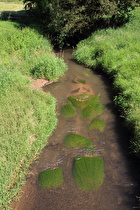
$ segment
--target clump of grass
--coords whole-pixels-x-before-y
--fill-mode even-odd
[[[96,102],[93,104],[91,104],[87,106],[87,107],[83,109],[81,113],[81,117],[84,119],[92,119],[101,114],[103,110],[102,104]]]
[[[74,107],[71,103],[70,101],[68,104],[64,105],[61,109],[61,113],[63,117],[68,118],[74,117],[77,113]]]
[[[44,171],[40,173],[39,178],[39,185],[44,188],[47,189],[57,188],[58,187],[63,184],[63,173],[61,168],[56,168],[58,169],[52,169],[54,170],[49,169]]]
[[[37,59],[35,64],[32,70],[32,73],[35,79],[38,78],[42,78],[50,80],[58,79],[61,75],[62,76],[67,69],[66,64],[59,58],[58,58],[53,54],[46,54],[41,56]]]
[[[93,144],[91,140],[77,134],[73,133],[72,133],[70,134],[69,134],[65,137],[64,142],[67,147],[71,147],[75,148],[73,147],[86,148],[94,150],[93,149]]]
[[[105,127],[105,122],[104,121],[99,119],[94,119],[96,120],[93,120],[89,126],[89,130],[97,129],[98,130],[102,132],[104,131]]]
[[[88,191],[97,190],[102,184],[104,180],[104,163],[102,158],[100,157],[76,157],[74,160],[73,169],[73,173],[74,179],[79,188],[83,190]]]
[[[79,94],[81,95],[72,96],[68,97],[68,100],[77,108],[81,110],[88,106],[89,105],[93,104],[99,100],[99,97],[95,95],[85,94]]]

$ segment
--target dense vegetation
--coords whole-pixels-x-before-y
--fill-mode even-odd
[[[35,89],[31,89],[30,86],[31,81],[29,77],[41,77],[53,80],[64,74],[66,67],[62,60],[57,58],[52,53],[52,48],[49,41],[32,29],[26,28],[21,28],[18,24],[2,21],[0,23],[0,129],[0,142],[1,146],[0,157],[0,195],[1,199],[0,204],[0,209],[8,209],[8,204],[14,199],[19,191],[19,186],[24,183],[24,176],[27,172],[28,167],[41,151],[43,147],[47,144],[47,139],[55,128],[57,121],[55,109],[56,105],[55,99],[48,93],[44,93]]]
[[[105,30],[99,30],[91,35],[88,39],[82,41],[77,45],[77,49],[74,54],[74,56],[78,62],[83,63],[87,66],[97,70],[101,69],[109,74],[114,80],[114,86],[117,94],[114,99],[115,103],[116,103],[125,119],[126,124],[129,129],[134,132],[135,139],[133,139],[132,143],[133,151],[140,154],[140,78],[140,34],[140,8],[137,8],[134,12],[134,16],[129,23],[122,27],[115,30],[110,28]]]
[[[89,35],[91,31],[93,31],[100,27],[104,27],[110,24],[114,25],[118,25],[122,24],[128,20],[130,16],[131,12],[133,8],[132,1],[128,0],[102,0],[104,1],[98,0],[95,1],[91,0],[66,0],[68,1],[60,0],[62,1],[56,0],[23,0],[27,8],[32,8],[40,16],[43,25],[47,32],[53,37],[53,41],[56,41],[61,48],[65,43],[73,44],[84,37]]]

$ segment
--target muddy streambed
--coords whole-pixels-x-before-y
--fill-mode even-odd
[[[125,144],[123,145],[127,141],[129,137],[126,131],[123,127],[120,119],[116,116],[112,101],[112,89],[108,82],[103,75],[97,74],[82,66],[75,63],[72,58],[71,54],[72,50],[66,50],[63,54],[65,62],[68,64],[69,69],[63,78],[56,83],[54,83],[43,88],[44,91],[49,92],[55,97],[57,98],[58,124],[56,129],[53,134],[49,139],[49,145],[44,148],[40,157],[32,166],[31,170],[32,174],[27,177],[27,182],[22,188],[23,192],[20,201],[13,204],[14,210],[85,210],[99,210],[97,209],[106,210],[128,210],[137,207],[137,197],[136,199],[138,184],[132,177],[130,172],[132,169],[128,163],[127,159],[129,155],[125,149]],[[94,155],[97,156],[102,157],[104,161],[105,173],[104,182],[98,190],[88,192],[79,189],[75,183],[72,174],[73,157],[88,155],[87,150],[75,148],[67,148],[63,142],[65,136],[70,133],[77,133],[93,141],[94,147]],[[103,112],[99,118],[105,121],[105,130],[101,132],[97,130],[89,130],[88,127],[89,122],[81,119],[78,115],[72,118],[67,119],[62,116],[60,111],[62,106],[66,104],[68,96],[80,93],[86,93],[99,95],[100,102],[103,106]],[[59,188],[47,190],[42,188],[38,185],[38,177],[41,172],[47,169],[53,169],[59,167],[63,169],[64,182]],[[77,84],[77,78],[86,81],[86,84]],[[131,165],[135,164],[132,159]]]

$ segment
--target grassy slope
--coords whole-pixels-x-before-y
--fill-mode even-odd
[[[132,143],[134,152],[140,153],[140,78],[140,34],[140,8],[136,8],[134,12],[135,16],[133,17],[131,21],[121,28],[115,29],[100,30],[92,34],[92,36],[87,39],[82,41],[78,44],[77,49],[74,54],[75,58],[80,62],[94,69],[97,68],[101,68],[114,78],[114,86],[119,94],[115,98],[115,102],[119,107],[124,115],[128,127],[131,128],[134,132],[135,139]]]
[[[47,144],[47,140],[56,126],[57,121],[55,109],[56,105],[55,99],[49,94],[36,90],[32,90],[30,87],[30,80],[28,76],[34,76],[32,71],[39,63],[45,55],[50,58],[42,64],[46,67],[49,63],[45,77],[50,74],[52,79],[55,79],[63,75],[66,70],[66,67],[62,60],[56,58],[54,54],[52,54],[52,48],[49,41],[32,29],[26,28],[21,29],[18,24],[9,22],[1,21],[0,24],[0,129],[0,142],[1,146],[0,157],[0,195],[1,199],[0,204],[0,209],[8,209],[8,206],[12,200],[16,198],[15,196],[19,191],[19,186],[24,183],[24,177],[30,164],[31,164],[33,160],[37,158],[43,147]]]

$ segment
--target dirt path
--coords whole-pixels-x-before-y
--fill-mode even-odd
[[[65,61],[68,65],[69,69],[68,73],[59,81],[43,88],[45,92],[48,91],[57,98],[58,103],[57,108],[58,114],[58,125],[55,131],[49,140],[49,145],[44,148],[40,157],[32,166],[31,169],[32,174],[27,177],[27,182],[22,188],[23,192],[20,201],[12,204],[14,210],[73,210],[126,210],[131,209],[137,205],[137,199],[136,198],[138,186],[131,175],[130,170],[132,170],[131,165],[135,165],[133,159],[128,166],[127,158],[129,158],[129,154],[125,149],[127,140],[129,137],[120,120],[119,117],[116,116],[112,101],[112,92],[111,87],[105,77],[99,74],[94,74],[90,71],[82,66],[75,63],[71,57],[71,51],[67,50],[64,54]],[[105,179],[103,184],[97,191],[89,192],[85,192],[79,189],[74,183],[72,175],[72,166],[74,157],[82,155],[86,155],[87,151],[82,149],[67,149],[63,143],[64,137],[70,132],[74,132],[92,140],[95,147],[95,155],[100,156],[104,159],[105,165]],[[106,121],[106,127],[104,132],[94,131],[88,131],[88,122],[82,120],[77,116],[71,119],[65,119],[61,116],[60,111],[61,107],[66,104],[67,97],[78,93],[90,93],[99,95],[100,101],[103,105],[103,112],[100,117],[102,119]],[[38,179],[39,173],[49,168],[55,168],[60,166],[63,170],[64,178],[64,182],[62,186],[51,190],[43,190],[38,184]],[[87,84],[83,84],[76,82],[80,79],[85,80]]]

